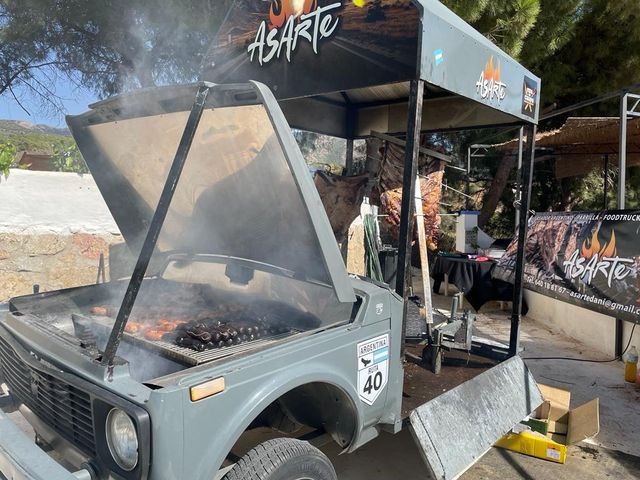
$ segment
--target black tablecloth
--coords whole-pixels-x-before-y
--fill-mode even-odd
[[[446,273],[449,283],[456,286],[458,290],[464,293],[465,297],[475,310],[479,311],[486,302],[494,300],[503,301],[512,301],[514,292],[512,284],[492,278],[492,272],[497,263],[493,261],[479,262],[470,259],[437,256],[431,270],[431,275],[434,281],[433,286],[434,292],[438,294]],[[527,313],[528,309],[527,305],[523,301],[523,314]]]

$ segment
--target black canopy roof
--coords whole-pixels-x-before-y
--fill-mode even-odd
[[[206,57],[202,79],[218,83],[243,82],[251,79],[263,82],[273,90],[292,127],[349,138],[368,136],[371,131],[398,133],[405,131],[410,81],[419,78],[426,82],[422,130],[464,129],[487,125],[504,125],[527,122],[537,124],[540,80],[436,0],[236,0]]]

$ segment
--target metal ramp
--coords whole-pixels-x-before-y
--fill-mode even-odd
[[[493,444],[513,427],[543,403],[543,397],[533,377],[520,357],[516,356],[413,410],[410,415],[411,429],[417,444],[433,478],[439,480],[449,480],[456,479],[477,461]]]

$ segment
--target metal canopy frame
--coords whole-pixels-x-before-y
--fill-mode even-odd
[[[409,115],[407,119],[407,137],[403,178],[403,191],[400,218],[400,231],[396,289],[396,293],[404,298],[403,329],[404,333],[406,325],[408,299],[411,275],[411,245],[413,237],[414,198],[418,159],[420,152],[419,140],[421,132],[419,127],[422,123],[423,110],[424,80],[413,80],[409,102]],[[525,250],[525,241],[528,231],[528,222],[530,210],[532,183],[535,154],[536,124],[520,125],[520,152],[523,152],[522,144],[525,128],[527,138],[526,153],[519,162],[521,193],[521,199],[518,211],[518,244],[509,347],[507,357],[513,357],[519,352],[524,282]]]
[[[630,93],[626,90],[623,90],[620,96],[620,124],[619,147],[619,173],[617,199],[617,203],[618,209],[623,210],[626,206],[626,170],[627,164],[626,160],[627,152],[627,123],[629,119],[636,118],[640,118],[640,95]],[[629,108],[630,100],[634,103]]]
[[[520,236],[526,237],[535,131],[539,112],[540,79],[519,64],[437,0],[381,0],[359,8],[352,1],[335,2],[319,0],[309,16],[327,8],[327,22],[340,26],[313,48],[301,40],[289,57],[268,49],[263,37],[268,20],[266,3],[260,0],[236,0],[203,64],[203,80],[222,83],[258,80],[273,90],[291,127],[344,138],[347,142],[346,172],[353,172],[353,139],[371,137],[373,131],[388,135],[406,134],[396,291],[405,301],[404,324],[409,289],[411,248],[415,208],[414,197],[421,134],[507,126],[528,127],[528,153],[522,169],[523,201],[521,207]],[[518,350],[522,278],[517,279],[512,320],[512,341],[508,352],[514,356]],[[518,253],[520,278],[524,264],[524,247],[521,241]],[[270,35],[277,41],[282,33],[272,22]],[[335,68],[338,61],[347,68]]]
[[[540,117],[540,121],[548,120],[594,105],[618,98],[619,104],[619,116],[620,122],[618,144],[618,151],[612,150],[611,154],[618,153],[618,163],[619,171],[616,208],[620,210],[626,209],[626,184],[628,125],[629,120],[640,118],[640,94],[631,93],[640,90],[640,82],[625,87],[548,113]],[[522,167],[523,127],[520,127],[519,140],[518,165],[520,182],[518,186],[518,192],[523,199],[526,194],[530,201],[532,176],[535,159],[535,144],[532,152],[527,147],[527,157],[531,156],[531,165]],[[615,328],[615,357],[621,357],[624,349],[623,340],[624,320],[616,317]],[[495,145],[487,144],[474,144],[469,147],[467,158],[469,175],[472,158],[482,158],[487,151]],[[603,154],[605,167],[604,198],[603,208],[607,209],[609,205],[608,198],[608,189],[609,153]],[[522,233],[520,217],[522,219],[523,211],[522,205],[516,212],[516,231]],[[531,169],[531,178],[525,179],[527,167]],[[523,185],[528,187],[529,192],[524,192],[520,189]],[[521,235],[518,235],[519,247],[523,242]],[[516,340],[512,328],[512,342]],[[522,265],[518,256],[517,267]],[[485,141],[494,136],[483,139]],[[516,280],[520,277],[516,274]],[[517,253],[520,254],[520,247]]]
[[[615,91],[554,111],[540,117],[540,121],[544,121],[559,116],[593,105],[617,98],[619,99],[619,107],[620,129],[618,149],[619,161],[619,168],[620,172],[618,181],[617,204],[617,208],[621,210],[626,209],[626,170],[627,164],[626,160],[627,150],[627,125],[629,120],[635,118],[640,118],[640,95],[631,92],[640,90],[640,83],[636,83]],[[632,103],[631,107],[628,106]]]

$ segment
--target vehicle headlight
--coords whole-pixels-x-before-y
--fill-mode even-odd
[[[134,469],[138,462],[138,435],[133,421],[127,413],[117,408],[113,408],[107,416],[106,423],[106,431],[107,443],[111,454],[116,462],[123,470],[130,471]]]

